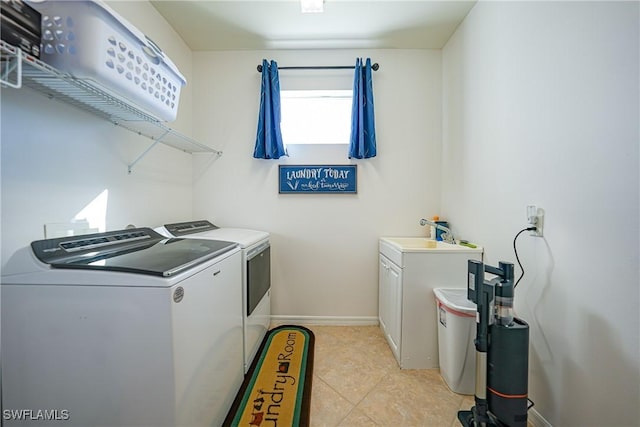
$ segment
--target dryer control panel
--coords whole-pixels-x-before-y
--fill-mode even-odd
[[[220,228],[206,220],[199,220],[195,221],[177,223],[165,224],[164,226],[168,232],[172,235],[177,237],[180,236],[208,231]]]

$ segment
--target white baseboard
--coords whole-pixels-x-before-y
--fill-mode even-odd
[[[379,324],[378,317],[370,316],[306,316],[284,315],[271,315],[271,325],[294,324],[325,325],[338,326],[371,326]]]
[[[533,408],[528,411],[528,421],[535,427],[554,427],[534,408]]]

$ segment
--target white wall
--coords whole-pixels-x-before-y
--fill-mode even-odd
[[[105,219],[108,229],[209,217],[220,225],[260,228],[272,232],[274,281],[273,312],[277,315],[355,317],[371,318],[377,315],[377,237],[384,235],[417,235],[427,232],[417,224],[424,215],[440,214],[449,220],[459,235],[485,245],[487,262],[513,261],[512,238],[525,225],[525,206],[534,202],[546,210],[544,240],[522,235],[518,247],[527,272],[516,294],[517,313],[531,324],[530,392],[538,411],[555,426],[632,426],[639,420],[639,297],[638,54],[638,3],[479,2],[443,50],[199,52],[192,54],[148,2],[110,2],[111,6],[158,42],[188,78],[175,128],[225,152],[220,159],[204,154],[192,156],[158,145],[128,176],[125,169],[151,142],[28,89],[2,89],[1,118],[2,264],[19,247],[41,237],[43,223],[68,221],[105,189],[110,191]],[[344,147],[290,147],[290,157],[276,161],[252,160],[260,77],[254,68],[263,58],[276,59],[280,65],[350,64],[358,56],[370,56],[382,66],[374,76],[379,155],[376,159],[348,161]],[[277,164],[356,163],[358,168],[358,195],[278,195]],[[283,89],[290,85],[352,84],[350,72],[284,74]]]
[[[638,2],[478,2],[443,50],[444,101],[442,210],[458,231],[486,247],[486,260],[493,265],[502,260],[516,262],[511,244],[517,231],[526,227],[525,206],[534,203],[545,209],[544,239],[522,235],[517,244],[526,273],[516,292],[516,312],[531,325],[530,360],[530,395],[538,412],[554,426],[637,426],[640,418],[639,293],[639,37]]]
[[[211,218],[218,225],[263,229],[272,233],[272,263],[273,279],[272,312],[278,316],[318,316],[326,318],[378,318],[377,238],[386,235],[418,235],[427,231],[417,223],[422,216],[438,213],[440,193],[439,164],[441,137],[441,52],[437,50],[400,50],[336,51],[194,52],[194,86],[199,89],[194,95],[194,136],[215,145],[225,152],[218,160],[199,154],[194,161],[194,217]],[[259,101],[260,75],[255,68],[264,58],[274,59],[281,65],[353,65],[357,56],[370,58],[380,64],[380,70],[374,73],[374,86],[378,157],[367,160],[348,160],[347,146],[289,146],[290,157],[275,161],[253,159]],[[278,195],[278,164],[350,164],[358,164],[358,195]],[[294,87],[321,88],[334,85],[341,88],[352,88],[353,71],[285,71],[280,72],[282,90]]]
[[[1,110],[1,216],[2,266],[15,250],[43,237],[44,223],[69,222],[87,205],[104,191],[108,190],[106,210],[103,214],[108,230],[120,229],[130,224],[140,226],[161,224],[166,221],[190,218],[192,210],[192,159],[190,155],[165,146],[157,146],[136,167],[131,175],[127,175],[127,165],[137,158],[152,142],[73,107],[48,98],[28,88],[18,89],[2,89]],[[189,81],[191,76],[191,52],[148,2],[113,2],[114,9],[155,40],[165,50]],[[184,89],[177,121],[171,124],[189,135],[191,128],[191,85]]]

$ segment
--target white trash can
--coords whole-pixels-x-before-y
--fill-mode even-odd
[[[474,342],[476,331],[476,304],[468,300],[466,288],[456,289],[434,288],[434,293],[436,298],[438,322],[438,339],[440,372],[446,383],[453,392],[468,395],[473,395],[475,390],[475,347]]]

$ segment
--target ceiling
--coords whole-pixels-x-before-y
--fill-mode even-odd
[[[389,1],[375,0],[324,0],[324,13],[301,14],[299,0],[183,0],[177,1],[151,0],[152,4],[176,31],[193,51],[214,50],[312,49],[397,48],[407,49],[418,48],[441,48],[475,4],[476,0],[467,1],[455,0],[434,1],[430,0]]]

